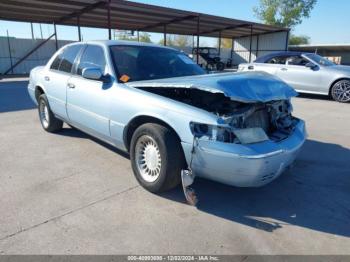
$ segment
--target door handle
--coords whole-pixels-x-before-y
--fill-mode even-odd
[[[255,67],[251,65],[249,66],[248,67],[249,70],[253,70],[254,68]]]
[[[68,88],[75,88],[75,85],[73,83],[69,83],[67,84]]]
[[[281,71],[287,71],[289,69],[285,68],[281,68]]]
[[[44,77],[45,81],[50,81],[50,78],[47,76]]]

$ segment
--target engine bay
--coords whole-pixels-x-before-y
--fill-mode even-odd
[[[292,116],[292,106],[289,100],[281,100],[271,101],[264,103],[260,102],[256,103],[245,103],[232,100],[222,93],[214,93],[203,90],[192,88],[160,87],[137,87],[140,89],[178,101],[207,111],[212,113],[219,117],[223,122],[229,126],[231,130],[226,129],[219,131],[220,141],[224,142],[239,143],[237,139],[238,134],[238,130],[260,128],[264,131],[269,139],[275,141],[280,141],[286,138],[290,135],[297,123],[297,119]],[[205,135],[208,132],[207,127],[202,127],[198,126],[196,133]]]

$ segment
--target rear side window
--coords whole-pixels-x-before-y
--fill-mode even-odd
[[[70,46],[64,49],[63,54],[63,58],[59,66],[59,71],[67,72],[70,73],[72,69],[74,62],[75,59],[79,52],[82,47],[82,45],[72,45],[74,46]]]
[[[63,53],[61,52],[62,53],[58,54],[52,63],[50,67],[50,69],[58,70],[58,69],[63,57]]]
[[[292,65],[305,66],[308,62],[307,60],[300,56],[292,56],[288,58],[288,65]]]
[[[274,57],[268,60],[266,63],[273,64],[285,64],[286,62],[287,57],[285,56],[276,56],[278,57]]]
[[[77,73],[78,75],[82,75],[82,70],[89,67],[100,68],[103,73],[105,70],[106,63],[103,49],[99,46],[92,45],[88,45],[81,57],[80,62],[78,66]]]

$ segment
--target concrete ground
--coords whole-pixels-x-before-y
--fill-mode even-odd
[[[194,185],[200,200],[197,208],[186,205],[180,188],[161,195],[151,194],[138,185],[132,174],[128,157],[111,147],[67,126],[59,134],[50,134],[43,131],[38,120],[37,112],[26,93],[26,81],[11,80],[0,84],[0,254],[184,254],[188,253],[203,254],[350,254],[350,105],[337,103],[320,97],[303,96],[294,99],[295,115],[306,120],[309,137],[293,169],[263,188],[235,188],[204,180],[198,179]]]

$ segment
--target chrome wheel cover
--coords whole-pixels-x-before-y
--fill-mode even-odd
[[[338,82],[337,82],[332,89],[332,95],[334,99],[340,102],[349,102],[350,100],[350,81],[348,80],[342,80]]]
[[[41,100],[39,106],[39,110],[40,120],[45,129],[46,128],[49,126],[49,111],[47,106],[44,100]]]
[[[141,176],[146,182],[153,182],[157,180],[160,174],[161,166],[161,157],[158,145],[152,137],[146,135],[142,135],[144,136],[139,137],[136,144],[135,151],[135,157],[136,165]]]

